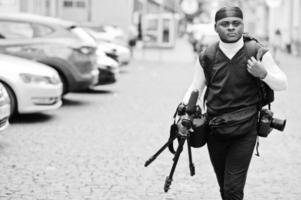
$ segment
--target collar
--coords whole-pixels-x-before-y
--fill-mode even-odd
[[[244,46],[244,44],[243,37],[241,37],[237,42],[231,43],[226,43],[220,40],[222,39],[219,39],[219,47],[222,51],[226,53],[227,52],[236,52]]]

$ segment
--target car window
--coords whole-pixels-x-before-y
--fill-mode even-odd
[[[28,38],[32,38],[34,32],[30,24],[28,23],[19,22],[5,21],[0,21],[0,35],[1,35],[0,39],[2,38],[15,39]]]
[[[33,24],[34,32],[34,37],[41,37],[49,34],[53,32],[54,30],[51,28],[47,26],[38,24]]]
[[[70,30],[75,36],[81,40],[81,41],[86,42],[92,45],[96,45],[96,42],[94,38],[90,35],[83,29],[78,27],[73,27],[75,28],[71,28]]]
[[[102,26],[87,26],[87,28],[89,28],[97,32],[106,32],[105,28]]]

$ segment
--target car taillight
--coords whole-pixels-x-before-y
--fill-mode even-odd
[[[96,48],[91,47],[83,46],[85,47],[81,47],[77,49],[80,53],[87,55],[94,53],[95,49]]]

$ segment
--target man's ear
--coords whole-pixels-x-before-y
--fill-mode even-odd
[[[214,27],[215,32],[217,32],[217,26],[215,22]]]

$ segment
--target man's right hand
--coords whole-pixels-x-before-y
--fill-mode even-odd
[[[247,65],[247,69],[249,73],[255,77],[257,77],[261,79],[264,79],[267,75],[267,71],[261,62],[257,60],[252,56],[248,61]]]
[[[247,68],[248,72],[254,76],[261,79],[264,79],[267,75],[268,74],[266,69],[264,67],[262,63],[257,60],[252,56],[248,61]]]

